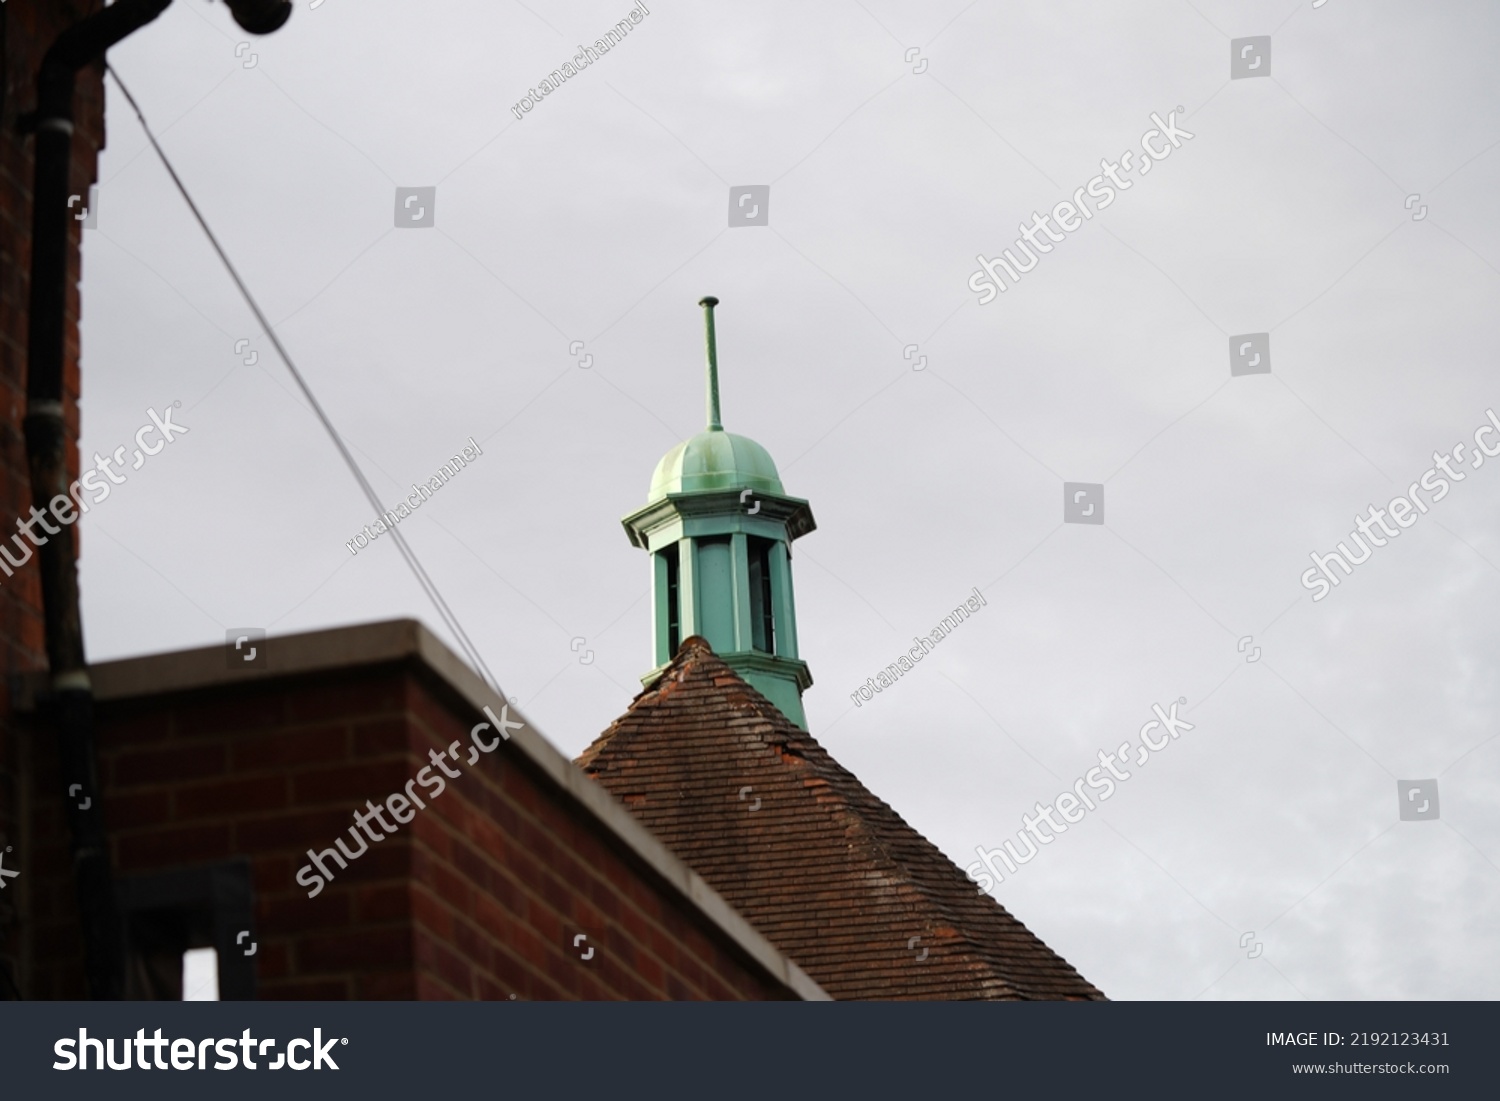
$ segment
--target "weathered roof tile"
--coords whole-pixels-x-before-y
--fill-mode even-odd
[[[628,806],[654,834],[837,999],[1101,999],[1105,996],[993,899],[979,892],[963,872],[714,654],[702,637],[686,639],[673,662],[578,759],[580,766]]]

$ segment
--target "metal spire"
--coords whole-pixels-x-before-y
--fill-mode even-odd
[[[706,296],[697,303],[704,308],[706,337],[708,380],[708,431],[722,431],[716,352],[716,342],[713,309],[720,301],[712,296]]]

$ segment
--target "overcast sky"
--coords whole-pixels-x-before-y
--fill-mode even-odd
[[[643,502],[657,459],[704,423],[701,295],[716,294],[725,427],[767,446],[790,494],[810,499],[819,528],[794,546],[799,638],[816,682],[804,698],[813,735],[961,867],[1002,842],[1173,701],[1192,725],[994,891],[1003,904],[1115,999],[1494,998],[1500,991],[1500,680],[1500,459],[1467,474],[1318,602],[1298,578],[1354,528],[1355,516],[1404,492],[1500,405],[1498,11],[1491,3],[1325,0],[689,4],[656,0],[623,42],[516,120],[510,105],[632,10],[628,0],[552,4],[463,0],[301,0],[283,30],[248,44],[220,4],[181,0],[109,56],[377,490],[393,504],[473,436],[484,454],[401,527],[503,686],[537,727],[571,757],[625,709],[650,665],[649,564],[618,523]],[[111,86],[96,228],[85,232],[83,450],[112,452],[168,403],[188,430],[83,519],[82,587],[93,661],[214,644],[233,626],[283,633],[405,616],[441,625],[388,538],[353,556],[344,544],[374,517]],[[982,305],[969,276],[1030,224],[1148,139],[1153,111],[1193,135],[1063,237],[1016,284]],[[856,709],[849,696],[979,586],[988,604],[893,687]],[[1066,482],[1103,485],[1104,524],[1063,523]],[[769,184],[767,225],[729,225],[730,188]],[[1398,781],[1436,780],[1437,819],[1401,821]],[[431,226],[396,227],[400,187],[436,187]],[[1255,373],[1231,375],[1231,337],[1269,333],[1241,358]],[[1249,75],[1231,80],[1232,39],[1263,37],[1241,60]]]

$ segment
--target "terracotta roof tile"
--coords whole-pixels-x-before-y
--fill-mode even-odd
[[[979,892],[966,875],[716,656],[701,637],[685,640],[673,662],[577,760],[580,766],[620,800],[665,844],[837,999],[1101,999],[1105,996],[993,899]]]

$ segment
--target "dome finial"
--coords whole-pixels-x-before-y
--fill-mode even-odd
[[[705,310],[705,321],[708,379],[708,431],[722,431],[716,352],[716,344],[713,309],[720,302],[716,297],[706,296],[697,303]]]

